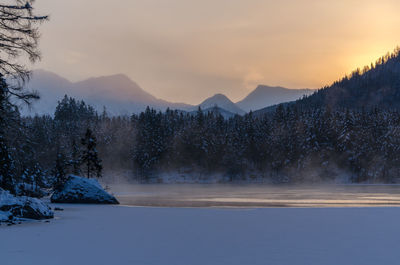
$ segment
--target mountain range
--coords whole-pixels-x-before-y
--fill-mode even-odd
[[[23,109],[23,114],[52,114],[59,100],[66,95],[82,100],[100,110],[105,106],[108,112],[115,115],[124,114],[138,113],[142,111],[148,106],[160,110],[164,110],[168,108],[181,110],[190,112],[195,111],[200,107],[205,110],[217,107],[228,113],[238,114],[241,115],[251,110],[257,110],[268,106],[298,99],[305,95],[310,95],[315,90],[307,89],[289,89],[281,87],[273,87],[260,85],[246,97],[237,103],[232,102],[229,98],[222,94],[218,94],[206,99],[200,105],[194,105],[170,102],[157,98],[144,90],[140,86],[125,75],[121,74],[91,78],[78,82],[72,82],[52,72],[43,70],[35,70],[32,74],[32,78],[27,85],[27,89],[36,91],[40,94],[41,99],[33,103],[31,110]]]

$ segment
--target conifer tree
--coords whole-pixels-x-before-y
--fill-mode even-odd
[[[63,186],[66,180],[66,169],[67,165],[65,156],[62,152],[58,152],[54,167],[52,172],[55,179],[54,182],[53,188],[56,190],[60,190]]]
[[[89,178],[95,176],[99,178],[100,176],[101,178],[102,168],[102,163],[98,156],[98,153],[96,147],[97,143],[96,142],[96,138],[93,134],[91,129],[88,128],[85,134],[85,137],[81,139],[81,143],[83,146],[82,155],[80,160],[83,165],[84,165],[86,173],[87,178]]]
[[[75,140],[74,141],[73,139],[71,148],[72,148],[71,158],[68,164],[71,166],[72,166],[72,174],[79,176],[81,173],[81,168],[80,170],[81,163],[79,155],[79,148]]]
[[[14,164],[4,138],[2,134],[2,130],[0,127],[0,187],[9,191],[13,192],[14,188],[13,178]]]
[[[17,103],[19,100],[29,104],[32,99],[39,98],[36,94],[25,91],[23,85],[30,78],[30,71],[22,63],[21,57],[26,57],[33,63],[41,58],[38,49],[38,42],[39,36],[38,29],[36,25],[41,22],[47,20],[47,16],[38,16],[34,14],[32,5],[34,1],[30,0],[23,1],[19,0],[14,0],[13,3],[0,3],[0,172],[2,187],[13,191],[13,178],[14,172],[13,163],[5,137],[6,129],[10,124],[10,111],[18,112]],[[5,78],[13,80],[12,84],[6,83]]]
[[[9,151],[6,140],[5,135],[6,137],[6,127],[8,126],[7,122],[9,109],[10,108],[6,93],[7,85],[3,77],[0,75],[0,187],[8,190],[13,191],[13,174],[14,164]]]

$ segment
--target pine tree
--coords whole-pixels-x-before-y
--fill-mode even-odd
[[[68,164],[71,166],[72,166],[72,174],[79,176],[81,173],[81,168],[80,170],[81,163],[79,155],[79,150],[80,152],[78,145],[77,145],[75,140],[73,140],[72,143],[72,147],[71,158]]]
[[[21,62],[28,60],[33,63],[41,58],[38,49],[38,44],[39,34],[36,25],[41,22],[47,20],[47,16],[39,16],[34,14],[32,5],[34,1],[31,0],[21,1],[16,0],[11,4],[0,3],[0,19],[1,23],[0,32],[0,180],[0,186],[14,192],[15,173],[14,162],[11,156],[6,137],[6,129],[9,127],[14,115],[10,115],[10,110],[14,113],[18,113],[18,100],[29,104],[31,100],[39,98],[36,94],[25,91],[23,84],[30,78],[30,71]],[[13,80],[13,86],[6,83],[5,76],[9,80]]]
[[[7,125],[8,111],[9,107],[7,99],[7,85],[4,79],[0,75],[0,187],[12,191],[14,190],[13,178],[13,174],[14,164],[9,151],[5,137],[5,132]]]
[[[93,135],[92,130],[88,128],[86,132],[85,137],[81,139],[81,144],[83,145],[84,149],[80,160],[81,162],[85,167],[87,178],[93,177],[91,176],[101,177],[102,169],[102,163],[98,156],[96,145],[97,145],[95,136]]]
[[[60,190],[63,186],[66,180],[66,170],[67,166],[66,159],[64,154],[60,152],[58,152],[54,167],[52,173],[55,179],[54,181],[53,188],[56,190]]]
[[[14,164],[4,138],[2,134],[2,130],[0,127],[0,187],[9,191],[14,192],[14,185],[13,174]]]

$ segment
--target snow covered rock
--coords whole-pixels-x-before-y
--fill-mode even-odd
[[[35,198],[27,197],[25,196],[17,197],[11,194],[7,191],[0,189],[0,221],[6,221],[11,220],[15,218],[22,218],[39,220],[44,219],[49,219],[54,217],[54,214],[50,207],[40,200]]]
[[[55,191],[51,197],[51,202],[56,203],[79,203],[102,204],[119,204],[116,198],[105,191],[96,179],[89,179],[76,176],[70,175],[67,180],[63,187],[60,191]]]

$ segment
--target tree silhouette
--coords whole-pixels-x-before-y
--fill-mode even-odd
[[[39,16],[34,14],[32,6],[35,0],[14,0],[15,4],[0,4],[0,73],[7,78],[13,79],[12,85],[8,84],[7,91],[8,94],[28,103],[33,99],[38,98],[37,94],[24,91],[23,84],[30,78],[30,72],[25,65],[21,63],[21,57],[27,57],[33,63],[40,59],[40,53],[38,49],[38,40],[40,36],[37,25],[49,18],[46,16]]]
[[[86,132],[85,137],[81,139],[81,143],[84,147],[84,149],[82,153],[81,161],[84,166],[85,164],[87,178],[89,178],[93,176],[100,177],[101,177],[102,167],[101,160],[99,159],[96,147],[97,143],[96,142],[96,138],[93,134],[91,130],[91,129],[88,128]]]

